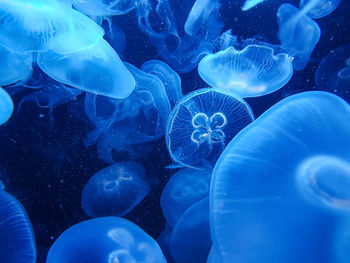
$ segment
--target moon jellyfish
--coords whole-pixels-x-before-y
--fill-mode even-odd
[[[318,89],[332,92],[350,101],[350,89],[349,91],[350,83],[350,44],[339,47],[332,51],[325,57],[322,60],[318,67],[315,75],[316,85]]]
[[[178,74],[168,65],[164,62],[159,60],[149,60],[144,63],[141,68],[144,72],[152,74],[158,77],[162,81],[166,91],[171,107],[174,107],[182,96],[181,80]]]
[[[319,25],[309,17],[306,14],[307,10],[299,10],[291,4],[282,4],[279,8],[277,12],[278,22],[279,26],[278,37],[281,43],[282,48],[291,56],[293,57],[293,67],[297,70],[301,70],[305,68],[309,60],[314,49],[320,38],[321,32]]]
[[[20,202],[2,189],[0,189],[0,238],[2,241],[0,248],[0,262],[17,263],[36,263],[36,251],[35,240],[33,230],[29,219],[24,208]]]
[[[345,231],[342,224],[350,220],[350,156],[349,152],[350,142],[349,136],[350,130],[350,106],[339,97],[325,92],[307,92],[291,96],[273,106],[233,139],[222,154],[216,164],[212,176],[210,197],[211,217],[211,231],[213,240],[225,262],[270,263],[288,262],[313,263],[323,262],[332,263],[348,263],[350,258],[340,260],[339,254],[349,251],[349,247],[339,247],[336,240],[338,233]]]
[[[0,125],[6,123],[11,116],[14,108],[14,105],[12,99],[8,93],[2,88],[0,86]]]
[[[146,263],[167,263],[157,243],[151,237],[135,224],[125,219],[117,217],[102,217],[81,222],[69,228],[63,232],[53,244],[50,249],[47,258],[46,263],[69,263],[73,262],[77,263],[90,262],[127,263],[131,262]],[[93,243],[93,250],[91,247]]]
[[[135,80],[131,74],[124,65],[115,51],[106,41],[102,39],[95,45],[77,52],[66,54],[57,53],[51,50],[44,52],[38,54],[37,61],[39,66],[44,72],[55,80],[82,90],[92,92],[109,97],[122,99],[128,97],[132,92],[135,87]]]
[[[242,7],[242,11],[246,11],[265,1],[266,0],[246,0],[243,5]]]
[[[172,257],[176,263],[199,262],[206,262],[212,245],[210,234],[209,213],[209,199],[208,197],[191,206],[191,207],[187,209],[177,222],[171,235],[170,244],[170,250]]]
[[[134,9],[138,1],[136,0],[92,0],[88,1],[84,0],[73,0],[73,6],[81,12],[90,16],[104,16],[121,15],[129,12]]]
[[[201,60],[198,67],[198,71],[202,79],[213,88],[227,92],[233,93],[243,97],[253,97],[265,95],[275,91],[281,88],[289,81],[293,74],[293,69],[291,59],[288,55],[282,53],[275,55],[273,49],[267,46],[249,45],[242,50],[237,50],[231,46],[223,51],[208,55]]]
[[[163,213],[169,225],[174,227],[179,217],[183,214],[185,210],[198,201],[205,198],[209,196],[209,190],[211,175],[211,171],[207,170],[193,169],[188,168],[179,171],[174,174],[170,179],[166,185],[162,193],[160,201]]]
[[[116,163],[95,173],[89,180],[83,189],[81,202],[83,210],[91,217],[110,216],[123,216],[129,212],[146,197],[150,190],[149,184],[145,181],[145,171],[142,165],[131,162],[127,162],[123,163]]]
[[[300,0],[299,7],[300,5],[300,9],[307,9],[307,15],[312,18],[316,19],[321,18],[328,15],[334,11],[338,6],[340,4],[341,0]]]
[[[247,125],[253,121],[254,117],[249,105],[243,100],[231,94],[221,92],[210,89],[200,89],[185,95],[174,108],[170,114],[166,130],[166,142],[170,155],[175,162],[187,166],[196,165],[213,166],[228,142],[242,129]]]

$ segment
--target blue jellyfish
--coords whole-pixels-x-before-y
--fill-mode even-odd
[[[120,15],[125,14],[129,12],[134,9],[138,2],[137,0],[92,0],[88,1],[84,0],[72,0],[73,5],[76,9],[85,14],[91,16],[105,16]]]
[[[0,262],[17,263],[36,263],[36,251],[35,240],[33,230],[29,219],[24,208],[20,202],[11,195],[0,188],[0,237],[2,241],[0,248]],[[1,185],[3,187],[2,182]]]
[[[152,74],[158,77],[162,81],[166,91],[171,107],[174,107],[178,102],[181,97],[182,97],[181,80],[178,74],[168,65],[164,62],[159,60],[149,60],[144,63],[141,68],[144,72]]]
[[[291,4],[282,4],[279,8],[277,14],[279,27],[278,36],[282,47],[289,55],[293,57],[293,66],[295,70],[301,70],[305,68],[310,58],[312,53],[320,38],[321,32],[319,25],[306,14],[306,10],[299,10]]]
[[[265,1],[266,0],[245,0],[245,1],[242,7],[242,11],[246,11]]]
[[[41,51],[51,49],[63,53],[75,51],[92,45],[98,42],[103,36],[104,30],[87,17],[77,11],[72,9],[70,4],[64,1],[54,0],[30,0],[26,1],[18,0],[0,0],[0,44],[12,50],[21,52],[30,51]]]
[[[123,216],[129,212],[146,197],[150,190],[149,184],[145,181],[145,171],[142,165],[132,162],[126,162],[122,163],[116,163],[99,171],[92,176],[86,184],[83,190],[81,202],[82,207],[86,214],[92,217],[109,216]]]
[[[315,19],[321,18],[328,15],[334,11],[338,6],[340,4],[341,0],[300,0],[299,4],[300,8],[300,9],[304,9],[308,16]]]
[[[136,80],[136,87],[130,96],[124,100],[118,99],[114,99],[89,93],[86,94],[85,103],[85,111],[88,117],[95,124],[95,129],[89,133],[86,142],[87,146],[97,142],[97,150],[100,157],[105,161],[109,163],[114,163],[113,152],[124,151],[131,153],[132,158],[136,158],[137,153],[132,150],[129,146],[150,142],[158,139],[164,135],[166,123],[168,117],[170,113],[170,104],[162,81],[157,77],[151,74],[146,73],[127,63],[124,63]]]
[[[349,91],[350,83],[350,44],[340,47],[330,52],[327,56],[323,58],[316,71],[315,77],[316,85],[319,90],[329,91],[334,93],[342,97],[348,101],[350,101],[350,89]]]
[[[131,74],[124,65],[115,51],[103,38],[97,44],[83,50],[67,54],[63,54],[57,53],[51,50],[39,53],[37,59],[38,64],[43,71],[55,80],[82,90],[92,92],[101,95],[122,99],[128,97],[132,92],[135,87],[135,80]]]
[[[14,105],[12,99],[8,93],[2,88],[0,86],[0,125],[6,123],[11,116],[14,108]]]
[[[242,129],[247,125],[253,121],[254,117],[249,105],[243,100],[231,94],[221,92],[210,89],[199,89],[184,96],[172,111],[169,117],[166,132],[166,142],[170,155],[175,162],[185,166],[197,165],[204,166],[213,166],[228,142]]]
[[[170,244],[170,251],[175,263],[200,262],[206,262],[212,245],[210,234],[209,211],[209,197],[199,201],[186,210],[177,222],[171,235]]]
[[[268,263],[277,263],[290,261],[304,263],[316,263],[320,262],[341,263],[349,262],[350,258],[341,257],[350,247],[342,247],[336,240],[338,233],[345,231],[343,224],[350,221],[350,137],[350,106],[340,98],[330,93],[317,91],[302,93],[289,97],[278,103],[262,115],[233,139],[222,154],[216,164],[212,176],[210,197],[211,219],[211,230],[213,241],[225,262]]]
[[[46,263],[74,263],[92,262],[121,263],[137,262],[138,263],[167,263],[157,243],[151,237],[135,224],[125,219],[117,217],[102,217],[95,219],[88,220],[77,224],[64,231],[53,244],[50,249],[47,258]]]
[[[162,193],[160,201],[164,216],[166,219],[168,224],[174,227],[179,217],[183,214],[185,210],[198,201],[205,198],[209,196],[209,190],[211,174],[211,170],[194,169],[189,168],[178,171],[174,174],[170,179],[166,185]]]
[[[231,46],[223,51],[208,55],[201,60],[198,67],[198,71],[202,79],[212,87],[219,90],[236,94],[242,97],[253,97],[265,95],[275,91],[281,88],[289,81],[293,74],[293,69],[291,59],[288,55],[282,53],[275,55],[273,49],[267,46],[249,45],[242,50],[237,50]]]

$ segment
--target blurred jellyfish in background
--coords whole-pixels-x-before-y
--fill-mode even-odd
[[[256,97],[271,93],[283,87],[291,78],[293,74],[293,69],[291,59],[289,56],[283,53],[275,55],[274,51],[271,47],[255,45],[249,45],[242,50],[237,50],[232,46],[223,51],[208,55],[201,60],[198,67],[199,74],[204,81],[212,87],[218,90],[230,93],[236,94],[241,97]]]
[[[344,98],[349,102],[350,100],[350,44],[348,44],[331,51],[326,57],[324,57],[318,67],[315,75],[316,85],[319,90],[329,91],[334,93]]]
[[[123,216],[129,212],[145,198],[151,189],[145,179],[145,171],[142,165],[132,162],[126,162],[124,163],[117,163],[110,166],[99,171],[92,176],[86,184],[83,190],[81,202],[82,207],[86,214],[92,217],[111,216]]]
[[[300,0],[299,5],[299,6],[302,11],[304,9],[308,16],[315,19],[318,19],[328,15],[334,11],[338,6],[340,4],[341,0]]]
[[[117,217],[102,217],[81,222],[69,228],[63,232],[53,244],[50,249],[47,258],[46,263],[77,263],[90,262],[127,263],[131,262],[146,263],[167,263],[157,243],[151,237],[135,224],[125,219]],[[90,247],[93,243],[93,249]]]
[[[253,121],[254,117],[249,105],[243,100],[231,94],[224,93],[209,89],[199,89],[184,96],[174,108],[170,114],[166,130],[166,142],[171,157],[175,162],[184,166],[213,166],[228,142],[242,129],[247,125]]]
[[[14,105],[12,99],[8,93],[2,88],[0,86],[0,125],[6,123],[11,116],[14,108]]]
[[[291,261],[305,263],[314,263],[323,262],[342,263],[349,262],[349,247],[342,246],[347,243],[336,238],[338,234],[350,229],[343,229],[344,223],[350,221],[350,138],[350,106],[339,97],[325,92],[307,92],[292,96],[276,104],[235,137],[226,148],[215,166],[212,177],[210,198],[211,216],[211,230],[213,241],[224,261],[222,262],[277,263]]]
[[[242,11],[246,11],[265,1],[266,0],[245,0],[245,1],[242,7]]]
[[[129,12],[134,9],[138,2],[138,0],[88,0],[90,1],[82,0],[72,0],[73,6],[79,11],[87,15],[92,16],[105,16],[120,15],[125,14]]]
[[[2,240],[0,248],[0,262],[17,263],[36,263],[36,248],[34,235],[31,223],[24,208],[20,202],[11,195],[4,191],[1,180],[0,199],[0,239]]]
[[[144,72],[152,74],[158,77],[162,81],[169,99],[170,104],[172,108],[176,105],[181,97],[182,97],[181,80],[178,74],[168,65],[164,62],[159,60],[149,60],[144,63],[141,68]]]
[[[89,93],[86,94],[85,103],[85,111],[88,117],[95,124],[95,129],[89,133],[85,144],[91,145],[97,142],[97,150],[100,157],[108,163],[114,163],[113,152],[123,151],[129,152],[130,157],[135,159],[138,155],[129,146],[153,141],[158,139],[164,135],[166,122],[170,112],[170,104],[162,81],[157,77],[151,74],[146,73],[127,63],[124,64],[136,80],[136,87],[130,96],[124,100],[114,99]]]
[[[175,263],[200,262],[206,262],[212,245],[210,234],[209,211],[209,197],[199,201],[186,210],[179,219],[176,224],[171,235],[170,244],[170,251]]]
[[[183,214],[185,210],[198,201],[205,198],[209,196],[209,190],[211,175],[211,170],[195,169],[188,168],[179,171],[174,174],[170,179],[166,185],[162,193],[160,201],[163,213],[166,219],[167,223],[171,226],[175,226],[176,223],[179,217]]]
[[[279,8],[277,12],[278,23],[279,25],[278,37],[281,43],[281,47],[285,50],[286,53],[293,57],[293,66],[295,70],[301,70],[305,68],[310,58],[313,51],[319,40],[321,35],[321,31],[319,25],[313,20],[307,16],[307,10],[299,10],[291,4],[282,4]]]

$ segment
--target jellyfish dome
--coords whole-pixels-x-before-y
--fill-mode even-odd
[[[341,0],[300,0],[299,4],[300,8],[301,9],[305,9],[306,11],[308,16],[315,19],[321,18],[326,16],[333,12],[338,6],[340,4]]]
[[[24,208],[20,202],[2,189],[0,191],[0,239],[2,240],[0,248],[0,262],[17,263],[36,263],[36,251],[35,240],[33,230],[29,219]]]
[[[209,196],[209,190],[211,175],[211,171],[209,170],[188,168],[179,171],[174,174],[170,179],[166,185],[162,193],[160,201],[163,213],[169,225],[174,226],[179,218],[184,212],[188,208],[195,203]]]
[[[256,97],[271,93],[281,88],[289,81],[293,74],[293,69],[291,59],[288,55],[282,53],[275,55],[274,51],[271,47],[256,45],[249,45],[242,50],[237,50],[231,47],[213,54],[208,55],[201,60],[198,67],[199,74],[203,80],[213,88],[236,94],[243,98],[248,97]]]
[[[105,16],[120,15],[125,14],[129,12],[135,8],[138,1],[128,0],[92,0],[88,1],[84,0],[73,0],[72,2],[74,7],[81,12],[87,15],[92,16]]]
[[[0,86],[0,125],[6,123],[11,116],[14,108],[14,105],[12,99],[8,93],[2,88]]]
[[[64,231],[53,244],[50,249],[47,258],[46,263],[78,263],[89,262],[128,263],[132,262],[145,263],[167,263],[157,243],[151,237],[135,224],[125,219],[117,217],[102,217],[95,219],[88,220],[77,224]],[[93,243],[93,249],[90,248]]]
[[[145,170],[141,164],[130,162],[123,163],[116,163],[95,173],[89,180],[83,189],[81,202],[83,210],[91,217],[112,216],[123,216],[129,212],[138,204],[142,201],[149,192],[150,188],[148,184],[145,180]]]
[[[254,117],[249,105],[244,100],[233,95],[207,88],[197,90],[188,94],[182,98],[172,111],[169,117],[166,132],[166,142],[170,155],[175,162],[185,166],[191,166],[195,165],[212,167],[229,141],[242,129],[247,125],[253,121]]]
[[[350,229],[344,229],[344,223],[350,221],[350,141],[349,137],[350,127],[350,106],[340,98],[330,93],[314,91],[298,94],[287,98],[273,106],[234,138],[226,148],[217,162],[212,175],[210,199],[211,215],[211,232],[214,244],[225,262],[269,263],[277,263],[290,261],[304,263],[342,263],[349,262],[350,258],[345,256],[350,248],[342,245],[347,242],[337,239],[339,234]]]

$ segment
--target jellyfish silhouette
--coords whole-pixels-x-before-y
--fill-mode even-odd
[[[212,87],[219,90],[236,94],[242,97],[252,97],[261,96],[275,91],[281,88],[289,81],[293,74],[293,69],[291,59],[288,55],[282,53],[275,55],[274,51],[271,47],[255,45],[249,45],[242,50],[237,50],[231,46],[223,51],[208,55],[201,60],[198,67],[198,71],[202,79]]]
[[[198,201],[205,198],[209,196],[209,190],[211,174],[211,170],[195,169],[188,168],[179,171],[174,174],[170,179],[166,185],[162,193],[160,201],[164,216],[170,226],[174,226],[179,218],[185,210]]]
[[[350,107],[346,102],[331,93],[314,91],[298,94],[287,98],[273,106],[233,139],[222,154],[216,164],[212,175],[210,199],[211,215],[211,230],[213,241],[224,262],[240,262],[253,263],[268,262],[273,263],[293,261],[303,263],[344,263],[350,260],[341,256],[350,248],[336,243],[336,236],[345,230],[342,225],[350,219],[350,158],[349,150],[350,144],[349,136],[350,128]]]
[[[170,244],[170,250],[172,257],[176,263],[199,262],[206,262],[212,245],[210,234],[209,213],[209,197],[199,201],[186,210],[177,222],[171,235]]]
[[[243,5],[242,7],[242,11],[246,11],[265,1],[266,0],[246,0]]]
[[[348,44],[331,51],[327,56],[323,58],[316,71],[315,77],[317,89],[332,92],[344,98],[349,102],[350,100],[350,89],[349,91],[350,83],[350,44]]]
[[[138,204],[142,201],[149,192],[150,188],[148,184],[145,180],[145,170],[141,164],[130,162],[123,163],[117,163],[100,170],[91,177],[83,189],[81,202],[83,210],[91,217],[110,216],[123,216],[129,212]]]
[[[141,68],[144,72],[152,74],[158,77],[162,81],[166,91],[171,107],[174,107],[182,96],[181,80],[178,74],[168,65],[164,62],[159,60],[149,60],[144,63]]]
[[[128,97],[132,92],[135,87],[135,80],[131,74],[124,65],[115,51],[103,38],[97,44],[83,50],[67,54],[63,54],[57,53],[51,50],[39,53],[37,59],[38,64],[44,72],[55,80],[82,90],[96,93],[97,94],[122,99]]]
[[[138,1],[128,0],[94,0],[90,1],[82,0],[73,0],[72,2],[74,7],[81,12],[87,15],[92,16],[105,16],[120,15],[125,14],[129,12],[134,9]]]
[[[328,15],[334,11],[338,6],[340,4],[341,0],[300,0],[299,4],[300,8],[301,9],[305,9],[306,12],[309,17],[316,19],[321,18]]]
[[[12,99],[8,93],[2,88],[0,86],[0,125],[6,123],[11,116],[14,108],[14,105]]]
[[[0,249],[0,262],[17,263],[36,263],[36,250],[34,234],[30,221],[21,203],[11,195],[0,188],[0,237],[2,241]]]
[[[151,237],[135,224],[125,219],[117,217],[102,217],[81,222],[64,231],[53,244],[50,249],[47,258],[46,263],[69,263],[73,262],[77,263],[88,262],[104,262],[113,263],[117,262],[122,263],[132,262],[145,263],[167,263],[157,243]],[[93,243],[93,249],[90,248]]]
[[[305,68],[310,58],[312,53],[320,38],[321,32],[319,25],[309,17],[308,18],[307,13],[308,9],[299,10],[291,4],[282,4],[279,8],[277,12],[278,22],[279,26],[278,37],[281,43],[282,48],[291,56],[293,57],[293,66],[295,70],[301,70]]]

